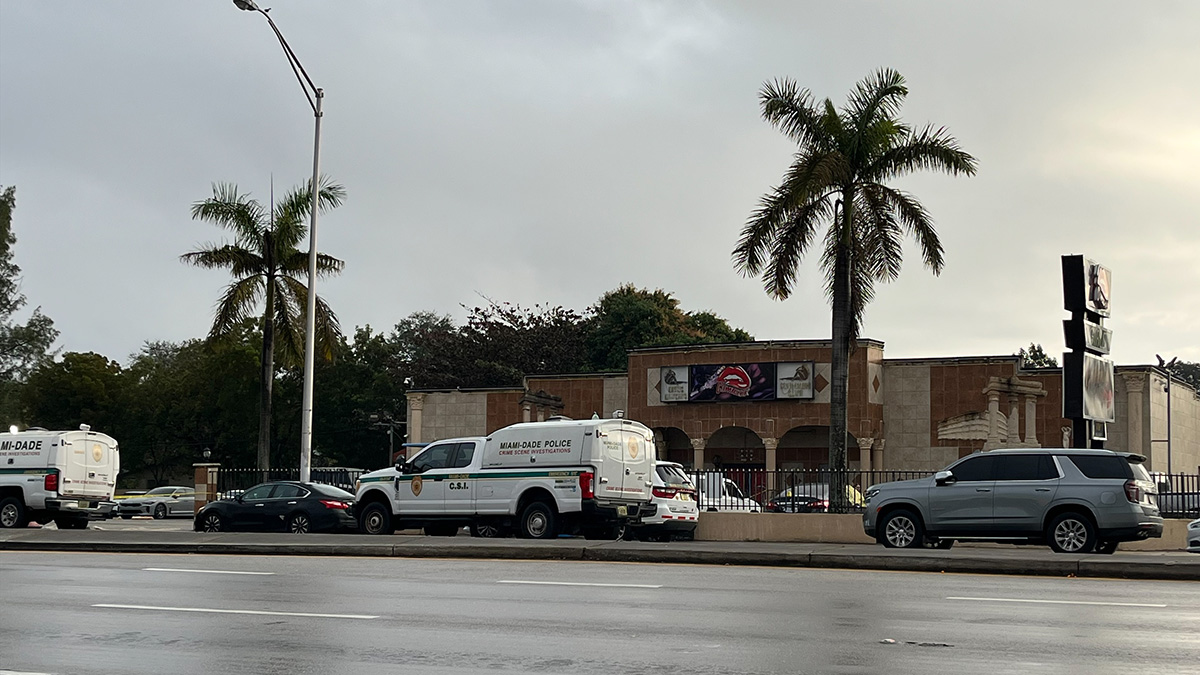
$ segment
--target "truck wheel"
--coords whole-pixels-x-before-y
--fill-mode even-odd
[[[523,538],[540,539],[551,539],[557,536],[556,520],[554,510],[544,502],[536,501],[526,506],[522,513],[520,521],[520,533]]]
[[[359,517],[359,528],[361,533],[372,535],[392,534],[393,530],[391,526],[391,514],[389,508],[380,502],[372,502],[364,508]]]
[[[1046,538],[1052,550],[1059,553],[1086,553],[1095,548],[1096,544],[1095,528],[1087,517],[1077,512],[1068,512],[1057,515],[1051,522],[1046,531]]]
[[[15,497],[8,497],[0,501],[0,528],[23,528],[29,523],[25,507],[22,501]]]
[[[163,504],[159,504],[155,506],[152,514],[154,519],[165,519],[167,516],[167,507]]]
[[[880,525],[880,542],[887,548],[910,548],[920,546],[924,540],[924,534],[922,525],[918,517],[908,509],[898,509],[887,514]]]

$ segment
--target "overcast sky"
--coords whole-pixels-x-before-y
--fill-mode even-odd
[[[829,339],[830,317],[817,258],[806,259],[796,295],[783,302],[768,299],[759,280],[738,276],[729,257],[748,214],[781,177],[795,149],[760,117],[757,94],[764,81],[785,76],[841,106],[853,84],[881,66],[899,70],[911,88],[902,116],[913,125],[944,124],[980,162],[975,178],[925,174],[900,181],[931,210],[945,249],[945,272],[933,277],[910,245],[900,280],[879,287],[862,335],[883,341],[888,358],[1010,354],[1034,341],[1054,355],[1063,351],[1060,255],[1081,252],[1113,269],[1113,355],[1118,364],[1152,364],[1156,353],[1200,362],[1200,38],[1200,2],[839,2],[277,1],[271,15],[326,98],[320,168],[348,189],[348,202],[319,221],[319,249],[347,261],[344,275],[317,286],[349,333],[362,324],[385,331],[414,311],[429,310],[461,319],[483,299],[584,309],[622,283],[672,292],[685,310],[710,310],[761,339]],[[96,351],[123,363],[146,342],[203,337],[228,275],[181,264],[178,255],[226,236],[212,224],[190,220],[189,206],[211,195],[212,182],[230,182],[264,200],[310,178],[314,117],[265,19],[222,0],[185,2],[0,0],[0,184],[17,186],[15,254],[27,299],[53,319],[65,351]]]

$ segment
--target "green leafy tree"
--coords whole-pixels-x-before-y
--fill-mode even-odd
[[[679,301],[669,293],[662,290],[649,291],[626,284],[606,293],[592,309],[592,327],[587,338],[588,353],[591,369],[601,371],[619,371],[627,368],[627,352],[634,348],[691,344],[751,341],[753,337],[741,329],[731,328],[726,322],[710,312],[687,313],[679,308]]]
[[[1165,367],[1171,374],[1175,378],[1186,383],[1191,386],[1193,390],[1200,392],[1200,363],[1184,361],[1174,357]]]
[[[286,366],[302,362],[307,289],[308,253],[297,248],[308,232],[306,223],[311,205],[311,186],[293,189],[270,211],[231,184],[214,184],[212,197],[192,205],[192,218],[213,223],[233,233],[235,242],[205,245],[202,249],[180,256],[184,262],[203,268],[229,270],[233,278],[218,303],[209,339],[220,339],[226,336],[247,317],[260,316],[262,337],[260,374],[258,469],[270,469],[271,448],[272,392],[276,372],[275,361],[277,355]],[[337,317],[319,296],[316,301],[316,343],[322,357],[329,359],[340,336]],[[319,207],[322,211],[339,206],[345,199],[345,189],[340,185],[324,182],[319,189]],[[344,262],[324,254],[317,254],[317,276],[325,277],[341,273]]]
[[[1021,357],[1026,368],[1052,368],[1060,366],[1054,357],[1048,355],[1040,344],[1036,344],[1031,342],[1028,349],[1020,348],[1017,355]]]
[[[22,420],[18,398],[19,388],[32,369],[52,358],[51,347],[58,335],[52,321],[36,307],[25,323],[17,323],[13,316],[25,306],[27,300],[20,290],[20,268],[14,262],[13,247],[17,240],[12,231],[12,215],[16,205],[15,187],[0,187],[0,421],[5,425]]]
[[[798,267],[824,227],[821,261],[832,311],[831,397],[829,459],[831,470],[846,469],[848,357],[857,339],[865,308],[873,297],[875,283],[895,279],[901,270],[903,237],[914,237],[926,266],[938,275],[943,265],[943,250],[928,212],[912,195],[887,185],[896,178],[919,170],[932,169],[954,174],[974,175],[976,162],[944,128],[928,126],[916,131],[897,117],[908,90],[901,74],[884,68],[860,82],[840,111],[828,98],[817,104],[811,93],[786,78],[765,84],[759,94],[763,117],[797,145],[797,151],[780,184],[765,195],[745,225],[732,255],[737,269],[746,276],[761,276],[766,293],[775,299],[786,299],[794,290]],[[834,485],[830,492],[841,500],[846,492]]]
[[[75,429],[81,424],[88,424],[95,430],[110,434],[120,442],[124,428],[122,420],[127,401],[127,386],[122,368],[118,363],[96,353],[66,352],[60,361],[41,362],[30,372],[27,382],[21,393],[21,404],[30,419],[40,426],[53,429]]]

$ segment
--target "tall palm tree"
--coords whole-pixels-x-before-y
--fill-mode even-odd
[[[218,339],[230,333],[247,317],[261,316],[262,338],[257,465],[263,471],[270,468],[271,407],[276,353],[284,364],[302,363],[304,336],[304,313],[307,306],[308,253],[297,248],[308,232],[307,220],[311,206],[310,185],[294,188],[270,211],[232,184],[214,184],[212,197],[193,204],[192,218],[210,222],[234,233],[234,243],[207,244],[201,249],[180,256],[185,263],[208,269],[228,269],[234,278],[217,304],[209,339]],[[337,317],[319,296],[316,302],[316,343],[323,357],[328,359],[341,334]],[[323,180],[318,195],[321,212],[339,206],[345,199],[345,187]],[[343,261],[318,252],[316,273],[322,277],[339,274],[345,266]]]
[[[897,118],[908,91],[903,76],[891,69],[881,69],[858,83],[841,111],[828,99],[816,104],[811,93],[788,79],[765,83],[759,94],[763,117],[797,144],[797,152],[780,185],[761,198],[759,206],[745,224],[733,254],[735,266],[744,276],[761,276],[767,294],[777,299],[787,299],[794,289],[798,265],[825,225],[821,266],[826,278],[825,290],[832,303],[832,360],[829,465],[835,476],[846,469],[848,358],[858,337],[865,306],[871,301],[875,282],[895,280],[901,269],[903,235],[912,235],[921,251],[925,266],[938,275],[943,267],[942,247],[927,211],[912,195],[886,185],[891,179],[926,168],[954,174],[974,175],[977,163],[943,127],[926,126],[916,131]],[[845,500],[845,490],[831,485],[832,498]]]

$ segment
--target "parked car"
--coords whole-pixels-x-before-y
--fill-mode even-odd
[[[766,504],[766,511],[777,513],[824,513],[829,511],[830,484],[809,484],[791,487],[784,490]],[[846,485],[847,503],[856,509],[864,507],[866,502],[862,494],[853,485]]]
[[[698,524],[699,512],[696,489],[681,464],[656,460],[652,477],[652,501],[656,508],[653,515],[642,518],[640,524],[631,526],[628,531],[629,535],[643,541],[669,541],[673,539],[692,539]]]
[[[135,516],[151,516],[156,519],[163,519],[169,517],[194,517],[195,488],[182,486],[164,486],[151,489],[143,494],[117,499],[113,514],[129,520]]]
[[[711,512],[762,512],[762,505],[758,502],[745,496],[740,487],[732,480],[726,477],[722,473],[705,471],[690,474],[691,482],[696,486],[697,490],[699,508],[704,511]]]
[[[300,533],[323,531],[353,531],[358,526],[353,514],[354,495],[334,486],[294,481],[276,481],[256,485],[238,495],[206,504],[194,517],[194,531],[213,532],[232,530],[281,531]]]
[[[1101,450],[1061,449],[1013,449],[974,453],[930,477],[871,486],[866,493],[868,504],[863,516],[864,531],[887,547],[913,547],[932,544],[948,549],[958,539],[1018,542],[1038,541],[1047,543],[1054,551],[1066,553],[1114,553],[1120,542],[1162,536],[1163,522],[1154,499],[1155,483],[1137,477],[1132,466],[1145,462],[1145,456]]]
[[[1187,552],[1200,553],[1200,519],[1189,522],[1187,530]]]

